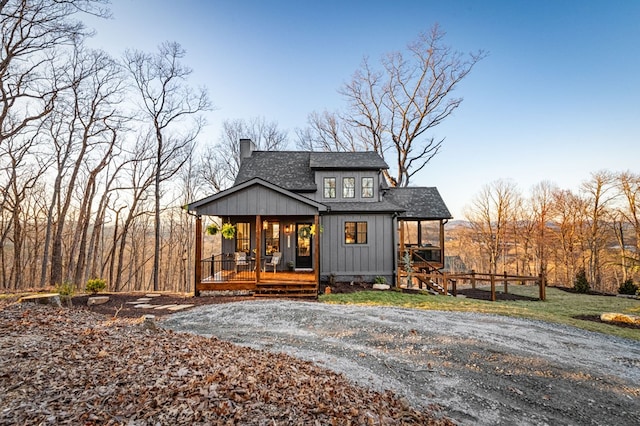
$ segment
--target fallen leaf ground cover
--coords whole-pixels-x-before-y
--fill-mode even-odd
[[[131,425],[164,424],[244,424],[248,425],[317,424],[452,424],[448,419],[439,419],[431,412],[413,408],[390,392],[381,393],[353,385],[343,376],[292,357],[238,346],[215,339],[151,327],[147,329],[139,319],[113,318],[85,310],[0,302],[0,424],[127,424]]]

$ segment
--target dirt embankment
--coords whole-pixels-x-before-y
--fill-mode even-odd
[[[353,381],[380,391],[389,389],[405,396],[415,407],[440,406],[443,414],[462,424],[521,424],[640,425],[640,343],[549,323],[481,314],[425,311],[380,307],[343,306],[289,301],[248,301],[237,303],[200,307],[162,319],[161,325],[178,331],[191,332],[277,353],[283,352],[344,374]]]

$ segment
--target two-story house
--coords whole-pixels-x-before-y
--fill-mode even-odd
[[[433,269],[441,268],[444,257],[444,223],[452,217],[435,187],[389,188],[381,172],[389,167],[376,152],[340,152],[256,151],[252,140],[242,139],[240,143],[241,163],[234,185],[229,189],[190,204],[187,208],[197,215],[196,235],[196,294],[208,290],[248,290],[259,294],[316,295],[320,280],[350,281],[355,280],[371,281],[376,277],[383,277],[390,283],[396,282],[405,253]],[[202,260],[202,215],[216,216],[235,229],[235,233],[222,240],[222,253]]]

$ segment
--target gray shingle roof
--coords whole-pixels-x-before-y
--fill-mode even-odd
[[[251,156],[242,160],[234,185],[238,185],[242,183],[257,177],[291,191],[308,192],[317,190],[313,171],[309,166],[309,161],[310,153],[298,151],[254,151]]]
[[[440,195],[436,187],[403,187],[401,188],[389,188],[384,195],[384,199],[393,204],[403,207],[406,211],[400,215],[401,218],[410,219],[451,219],[452,217],[446,205]]]
[[[373,170],[388,169],[386,162],[375,152],[314,152],[310,153],[310,162],[309,166],[313,169],[348,169]]]

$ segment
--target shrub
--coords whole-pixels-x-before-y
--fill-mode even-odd
[[[574,290],[579,293],[586,293],[589,291],[590,287],[589,283],[586,277],[586,273],[583,267],[576,274],[574,282]]]
[[[74,287],[72,283],[67,281],[66,281],[61,284],[56,285],[56,292],[60,294],[62,296],[66,296],[70,297],[73,296],[74,292]]]
[[[627,279],[624,283],[619,286],[618,292],[619,294],[630,295],[635,295],[638,290],[638,286],[634,284],[632,279]]]
[[[105,289],[106,287],[106,283],[104,279],[98,278],[95,278],[88,280],[86,286],[86,291],[95,294]]]
[[[383,276],[376,276],[374,280],[374,284],[386,284],[387,282],[386,278]]]

